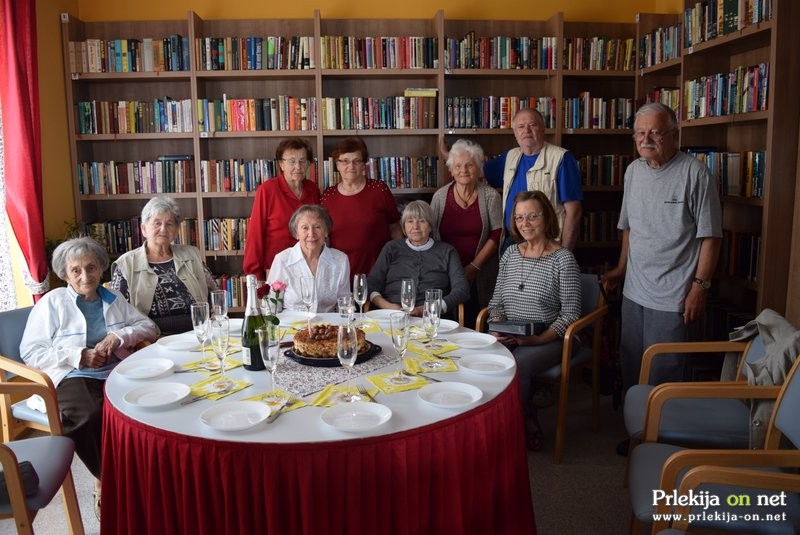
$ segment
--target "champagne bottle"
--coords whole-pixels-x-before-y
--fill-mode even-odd
[[[245,370],[255,371],[264,370],[265,366],[262,359],[257,331],[257,329],[265,326],[265,321],[260,312],[257,303],[256,276],[251,274],[246,276],[247,294],[246,308],[242,328],[242,359]]]

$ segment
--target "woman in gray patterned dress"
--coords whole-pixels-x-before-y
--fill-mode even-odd
[[[144,207],[141,214],[141,232],[145,239],[142,246],[124,254],[113,263],[110,286],[121,292],[138,310],[147,315],[157,324],[163,334],[178,333],[192,330],[190,304],[208,301],[208,292],[218,288],[204,263],[200,251],[194,246],[173,244],[179,232],[180,210],[174,199],[164,196],[152,198]]]
[[[539,449],[541,445],[541,432],[535,410],[530,403],[532,381],[538,374],[560,361],[564,335],[568,326],[580,317],[581,291],[579,268],[571,251],[562,247],[555,239],[559,234],[558,220],[552,205],[544,194],[538,191],[525,191],[515,197],[511,234],[517,243],[506,250],[501,259],[498,279],[493,296],[489,304],[489,318],[493,321],[507,320],[536,322],[542,326],[541,332],[528,336],[491,333],[509,348],[517,361],[523,410],[526,417],[526,435],[529,449]]]

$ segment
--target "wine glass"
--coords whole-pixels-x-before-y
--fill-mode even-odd
[[[315,293],[315,277],[301,276],[298,279],[301,301],[306,309],[309,332],[311,328],[310,320],[311,318],[311,307],[315,305],[316,296]]]
[[[406,314],[409,314],[414,309],[416,296],[416,290],[414,282],[412,279],[402,279],[401,282],[400,299],[402,307]]]
[[[355,306],[352,295],[346,295],[348,296],[339,297],[337,300],[337,307],[341,318],[348,324],[352,322],[355,310]]]
[[[193,328],[195,334],[198,340],[201,344],[201,352],[204,353],[205,343],[208,338],[209,332],[209,304],[205,302],[191,304],[190,310]]]
[[[423,326],[430,345],[433,345],[438,332],[441,314],[441,301],[437,298],[428,299],[426,295],[423,311]]]
[[[225,372],[224,361],[227,355],[229,347],[229,321],[227,317],[221,316],[211,320],[211,345],[214,352],[220,363],[220,379],[225,381]]]
[[[356,329],[354,325],[348,323],[339,326],[337,340],[337,356],[342,366],[348,369],[347,384],[349,384],[351,380],[352,369],[355,363],[357,357],[358,349]],[[348,392],[341,397],[343,401],[350,402],[361,401],[361,396]]]
[[[408,315],[404,312],[394,312],[389,315],[391,335],[393,344],[395,349],[399,354],[399,365],[397,373],[398,380],[402,375],[402,371],[404,367],[403,358],[406,351],[409,337],[409,326],[410,320]]]
[[[367,300],[367,276],[363,273],[354,274],[353,285],[353,299],[359,306],[359,323],[363,325],[364,319],[363,307]]]
[[[212,315],[212,318],[221,317],[227,317],[228,309],[228,292],[225,290],[215,290],[210,292],[210,311]]]
[[[277,387],[275,374],[280,355],[280,345],[279,329],[277,325],[269,324],[256,330],[258,337],[262,359],[267,370],[270,372],[272,389],[271,395],[266,397],[267,403],[271,405],[280,402],[281,398],[277,393]]]

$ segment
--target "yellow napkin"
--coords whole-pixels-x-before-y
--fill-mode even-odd
[[[311,401],[310,406],[329,407],[341,402],[343,396],[350,394],[360,395],[356,387],[352,387],[343,385],[328,385]]]
[[[271,411],[275,411],[280,406],[284,399],[288,399],[283,409],[283,412],[287,412],[306,406],[307,404],[301,400],[292,396],[292,395],[281,390],[273,390],[245,398],[242,401],[255,401],[264,402],[270,407]]]
[[[453,372],[458,371],[458,368],[452,359],[447,358],[425,357],[426,356],[418,357],[406,357],[406,368],[412,373],[441,372]]]
[[[440,355],[459,349],[459,346],[450,342],[438,341],[438,340],[432,344],[428,344],[420,341],[409,341],[407,348],[408,351],[421,355]]]
[[[241,351],[241,341],[238,339],[234,341],[232,338],[229,343],[228,355],[234,354]],[[207,343],[205,349],[205,353],[207,353],[215,356],[213,349],[209,343]]]
[[[366,333],[381,332],[381,329],[378,323],[372,320],[366,319],[363,323],[356,322],[357,327],[361,329]]]
[[[215,357],[211,357],[189,362],[182,364],[182,368],[185,370],[190,370],[207,375],[216,374],[219,372],[219,360]],[[229,353],[225,360],[225,368],[226,372],[243,365],[242,361],[231,358]]]
[[[411,390],[418,389],[428,384],[427,380],[421,377],[412,377],[405,375],[400,375],[395,371],[384,374],[367,377],[368,379],[384,393],[389,394]]]
[[[235,379],[227,377],[220,377],[216,376],[206,378],[189,386],[191,387],[190,396],[202,396],[208,394],[206,399],[217,400],[243,389],[252,385],[252,383],[242,380]],[[234,386],[225,392],[214,393],[216,390],[224,388],[224,386],[232,382]]]

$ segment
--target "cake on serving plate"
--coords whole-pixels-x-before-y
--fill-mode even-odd
[[[338,326],[326,324],[312,325],[310,331],[306,328],[302,329],[295,334],[294,339],[294,352],[299,355],[311,358],[337,358],[337,344]],[[358,353],[360,354],[367,350],[369,346],[366,340],[364,331],[356,328],[358,344]]]

